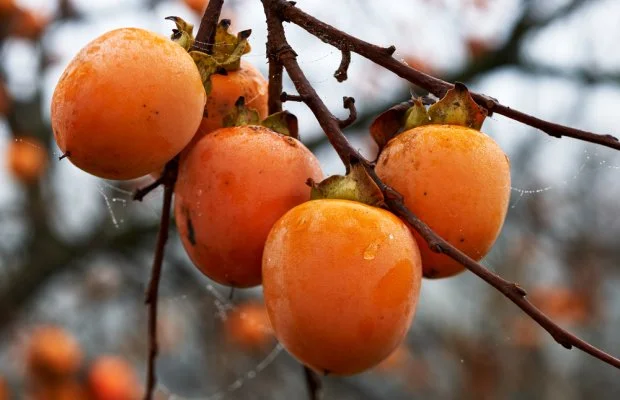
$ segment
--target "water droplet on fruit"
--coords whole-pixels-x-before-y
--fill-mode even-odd
[[[373,242],[368,246],[364,252],[363,257],[366,260],[373,260],[375,257],[377,253],[379,246],[379,242]]]
[[[393,234],[389,234],[388,238],[391,240],[395,239],[394,238],[394,235]]]

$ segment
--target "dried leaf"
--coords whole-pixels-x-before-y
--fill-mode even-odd
[[[299,137],[298,128],[298,122],[297,117],[293,114],[287,111],[283,111],[272,114],[262,121],[261,125],[266,127],[281,134],[292,137],[296,139],[300,138]]]
[[[403,102],[392,107],[375,118],[370,127],[370,133],[373,139],[381,150],[387,143],[392,138],[402,129],[403,119],[407,111],[411,106],[413,102]]]
[[[260,122],[260,118],[258,113],[255,109],[251,109],[245,106],[245,100],[243,96],[238,98],[235,104],[235,109],[224,118],[223,123],[224,127],[228,127],[250,125],[258,125]]]

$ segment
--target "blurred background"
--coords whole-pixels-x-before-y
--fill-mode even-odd
[[[74,54],[89,41],[114,27],[137,26],[168,35],[173,25],[163,17],[175,15],[197,24],[207,0],[0,0],[0,289],[0,399],[81,399],[84,382],[102,388],[125,385],[139,394],[146,366],[146,311],[142,298],[150,270],[160,210],[162,190],[152,193],[141,203],[131,202],[132,191],[150,181],[111,182],[92,177],[59,158],[49,123],[50,98],[59,76]],[[513,107],[552,121],[600,133],[620,134],[620,51],[620,2],[616,0],[407,0],[384,2],[352,0],[297,2],[303,10],[354,35],[380,45],[396,45],[398,60],[450,81],[458,80]],[[526,287],[533,302],[561,325],[616,356],[620,355],[620,201],[620,157],[614,150],[566,138],[556,139],[500,116],[492,116],[482,128],[498,142],[511,159],[513,188],[508,218],[498,243],[483,263],[486,267]],[[378,368],[350,378],[324,377],[325,399],[620,399],[618,371],[576,350],[565,350],[507,300],[468,271],[450,280],[424,281],[418,311],[405,344]],[[228,289],[211,282],[193,267],[174,232],[167,248],[160,298],[159,399],[304,399],[307,395],[302,369],[274,340],[261,304],[261,289],[237,290],[230,299]],[[335,114],[344,118],[342,96],[354,96],[360,117],[345,133],[370,158],[377,152],[366,130],[375,115],[420,90],[354,54],[346,83],[337,83],[332,76],[340,61],[340,53],[288,23],[287,35],[313,85]],[[233,30],[252,28],[252,52],[245,57],[266,74],[266,29],[260,1],[226,1],[223,17],[233,19]],[[299,117],[302,139],[318,155],[327,174],[343,173],[344,169],[309,111],[297,102],[284,105]],[[40,383],[39,360],[47,360],[71,376],[51,390]],[[288,80],[284,90],[295,92]]]

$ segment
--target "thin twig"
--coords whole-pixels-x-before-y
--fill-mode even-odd
[[[304,101],[302,97],[303,96],[296,95],[292,95],[285,92],[282,92],[280,96],[280,100],[283,102],[290,101],[298,102],[302,102]]]
[[[296,53],[292,49],[288,51],[280,51],[280,59],[296,88],[303,98],[305,103],[311,110],[345,165],[349,166],[352,159],[358,159],[384,193],[386,203],[391,210],[400,216],[424,238],[433,251],[444,253],[463,265],[472,272],[496,289],[520,308],[552,336],[562,346],[569,349],[574,346],[600,360],[620,369],[620,360],[595,347],[561,328],[525,298],[526,292],[518,284],[510,282],[491,272],[443,239],[432,230],[404,205],[402,197],[397,191],[387,185],[377,176],[371,163],[360,155],[358,151],[350,145],[340,128],[337,119],[327,108],[315,92],[296,60]],[[278,46],[282,49],[290,48],[287,41],[281,24],[272,24],[267,28],[274,32],[274,36]],[[266,7],[281,7],[281,0],[262,0]]]
[[[269,115],[281,111],[282,111],[282,102],[287,100],[283,96],[287,95],[282,90],[282,83],[283,67],[278,58],[278,49],[273,46],[272,32],[268,32],[266,47],[269,66],[268,103]],[[276,16],[272,13],[266,11],[267,24],[274,24],[278,21]]]
[[[318,400],[322,398],[322,384],[320,378],[316,372],[304,365],[303,368],[307,387],[310,400]]]
[[[136,201],[142,201],[146,195],[147,195],[162,184],[163,182],[163,174],[153,182],[150,184],[144,187],[137,189],[133,196],[133,200]]]
[[[438,97],[442,97],[454,85],[415,69],[403,63],[392,57],[393,47],[385,48],[377,46],[359,39],[337,29],[315,18],[284,0],[277,0],[270,3],[273,10],[279,14],[283,20],[294,23],[326,43],[330,44],[338,49],[354,52],[393,72],[397,75],[426,90]],[[532,116],[503,105],[497,100],[489,96],[471,92],[477,103],[486,108],[490,114],[497,113],[540,130],[551,136],[559,138],[565,136],[593,143],[620,150],[620,142],[614,135],[598,134],[554,123]]]
[[[357,111],[355,106],[355,102],[354,98],[345,96],[343,99],[343,107],[349,111],[349,116],[344,120],[339,120],[339,125],[342,130],[354,123],[357,118]]]
[[[168,238],[168,233],[170,220],[172,197],[178,171],[178,157],[176,157],[166,165],[161,179],[164,186],[164,195],[160,225],[157,237],[157,241],[150,279],[145,295],[145,303],[148,308],[148,357],[145,393],[144,400],[152,400],[156,382],[155,362],[158,354],[157,331],[157,317],[158,291],[164,255],[165,245]]]
[[[348,79],[348,76],[347,72],[350,64],[351,58],[351,52],[348,50],[342,50],[342,55],[341,62],[337,70],[335,71],[334,76],[338,82],[342,82]]]

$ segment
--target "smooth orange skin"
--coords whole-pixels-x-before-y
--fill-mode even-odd
[[[34,330],[30,338],[26,351],[26,364],[29,372],[34,378],[63,377],[69,376],[77,372],[80,367],[82,360],[82,351],[76,339],[70,333],[59,327],[53,326],[41,326]]]
[[[47,165],[47,154],[42,145],[37,139],[30,137],[21,137],[9,143],[7,150],[6,158],[7,168],[14,177],[22,183],[29,184],[37,181],[45,172]]]
[[[258,69],[248,62],[241,60],[241,66],[239,70],[228,72],[227,76],[216,74],[211,76],[212,88],[206,103],[205,110],[206,116],[201,121],[200,126],[192,143],[194,143],[207,134],[215,130],[223,127],[223,119],[234,110],[236,102],[240,96],[244,96],[246,107],[257,111],[261,120],[268,116],[268,82],[262,75]]]
[[[266,242],[263,258],[263,277],[264,297],[270,319],[277,338],[289,352],[303,363],[322,373],[345,375],[359,373],[376,365],[389,356],[403,340],[414,316],[419,294],[422,272],[419,250],[407,226],[394,215],[382,209],[351,201],[330,199],[310,201],[296,207],[283,216],[273,227]]]
[[[69,160],[83,170],[102,178],[119,180],[136,178],[159,170],[188,144],[198,128],[203,114],[206,96],[197,67],[184,49],[163,36],[138,28],[124,28],[111,31],[94,40],[81,50],[71,62],[61,77],[53,94],[51,111],[52,125],[57,143],[62,151],[70,153]]]
[[[121,357],[113,356],[102,356],[95,361],[91,366],[88,375],[88,382],[92,400],[135,400],[139,399],[142,391],[137,376],[133,367]]]
[[[250,287],[261,284],[261,258],[266,238],[275,221],[295,206],[310,199],[310,189],[305,183],[309,177],[318,182],[323,176],[317,159],[301,142],[259,126],[244,126],[217,130],[204,137],[181,158],[178,178],[175,189],[175,218],[179,233],[186,251],[196,266],[207,276],[219,283],[236,287]]]
[[[233,342],[247,349],[262,349],[270,342],[273,337],[273,333],[265,305],[260,303],[252,302],[248,302],[239,306],[230,314],[226,320],[226,327],[227,337]]]
[[[376,171],[380,178],[404,196],[405,205],[440,236],[475,260],[480,260],[488,253],[500,232],[507,213],[510,194],[510,164],[508,158],[492,138],[476,130],[454,125],[427,125],[406,131],[390,141],[382,151],[377,162]],[[421,251],[425,278],[449,277],[463,271],[465,267],[445,255],[432,252],[424,239],[414,232]]]

